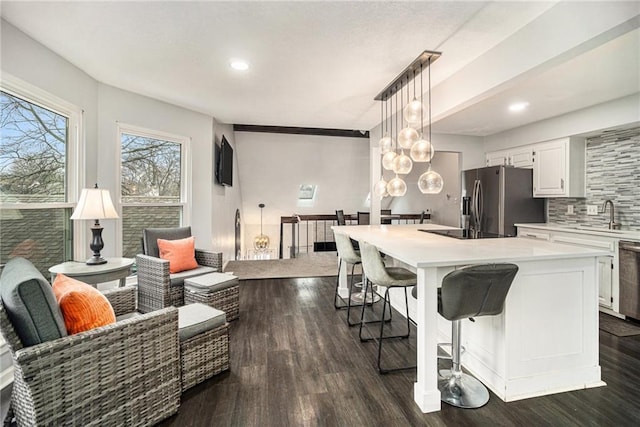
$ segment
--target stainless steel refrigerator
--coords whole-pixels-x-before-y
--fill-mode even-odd
[[[531,169],[500,166],[494,166],[463,171],[463,196],[470,197],[470,209],[469,228],[474,231],[510,236],[516,236],[515,223],[545,223],[545,210],[544,199],[532,197],[532,186],[533,182]]]

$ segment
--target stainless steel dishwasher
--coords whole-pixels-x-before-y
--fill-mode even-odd
[[[619,243],[619,271],[620,293],[620,304],[619,308],[621,314],[640,320],[640,242],[626,241],[621,240]]]

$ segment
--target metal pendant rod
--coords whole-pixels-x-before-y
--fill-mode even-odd
[[[414,76],[416,71],[420,70],[420,67],[426,68],[441,56],[441,52],[431,51],[425,50],[406,68],[373,99],[377,101],[387,99],[398,91],[398,84],[405,79],[409,81],[412,76]]]

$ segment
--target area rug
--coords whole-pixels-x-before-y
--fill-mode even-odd
[[[223,270],[226,272],[231,272],[241,280],[256,279],[289,278],[318,277],[333,276],[337,276],[338,258],[335,252],[316,252],[318,253],[300,254],[296,259],[253,260],[229,261]],[[356,268],[355,274],[360,274],[360,270]]]
[[[640,335],[640,325],[611,316],[603,313],[599,313],[599,328],[604,331],[619,337],[625,337],[629,336]]]

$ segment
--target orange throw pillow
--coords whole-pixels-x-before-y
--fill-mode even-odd
[[[170,274],[197,268],[198,266],[195,256],[195,241],[193,236],[183,239],[171,240],[157,239],[160,258],[169,261]]]
[[[66,329],[69,334],[74,334],[110,324],[115,323],[116,320],[114,311],[110,303],[106,297],[95,288],[83,282],[66,276],[62,274],[57,274],[52,286],[54,294],[59,305],[65,322]]]

